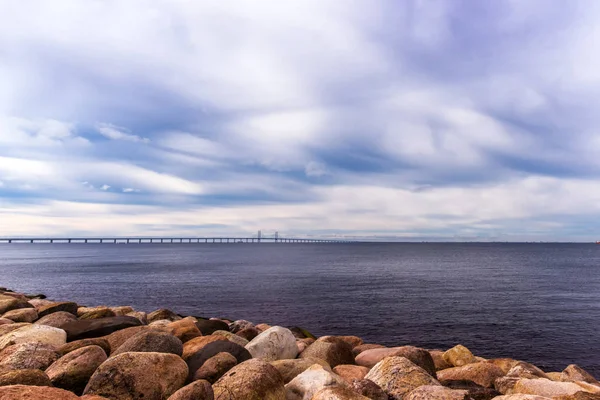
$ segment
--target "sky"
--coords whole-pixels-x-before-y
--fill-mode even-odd
[[[228,1],[156,0],[0,0],[0,236],[245,236],[278,232],[281,236],[359,238],[371,240],[596,241],[600,235],[600,2],[568,0],[425,0],[232,0]]]

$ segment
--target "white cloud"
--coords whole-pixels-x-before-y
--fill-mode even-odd
[[[123,140],[135,142],[149,143],[150,139],[127,133],[122,131],[122,129],[110,124],[103,123],[96,126],[96,129],[100,134],[109,139],[116,140]]]
[[[104,184],[103,186],[102,184],[101,190],[106,191],[110,189],[111,187],[111,186]]]

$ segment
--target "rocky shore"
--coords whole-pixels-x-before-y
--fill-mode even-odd
[[[525,361],[507,358],[485,359],[473,355],[466,347],[458,345],[450,349],[424,349],[406,345],[392,348],[365,342],[357,336],[325,336],[316,338],[304,329],[256,324],[243,320],[207,319],[180,315],[166,309],[145,313],[126,306],[101,306],[89,307],[66,301],[50,301],[41,295],[33,296],[0,288],[0,400],[322,400],[489,400],[542,400],[546,399],[577,400],[600,399],[600,382],[576,365],[569,365],[562,371],[545,371]]]

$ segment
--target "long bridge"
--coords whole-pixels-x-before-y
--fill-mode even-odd
[[[74,244],[78,243],[115,244],[160,244],[183,243],[188,244],[231,243],[355,243],[355,241],[331,239],[290,238],[276,237],[198,237],[195,238],[185,237],[108,237],[104,238],[100,237],[80,238],[55,238],[43,237],[17,238],[0,238],[0,242],[5,244],[24,243],[32,244],[37,243],[59,243]]]

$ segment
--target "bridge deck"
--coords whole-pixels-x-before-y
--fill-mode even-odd
[[[117,244],[149,244],[172,243],[195,243],[199,244],[214,243],[351,243],[353,241],[329,239],[284,238],[258,238],[254,237],[248,238],[226,237],[192,238],[142,238],[138,237],[112,238],[41,238],[0,238],[0,243],[68,243],[72,244],[79,243],[94,243],[103,244],[108,243]]]

